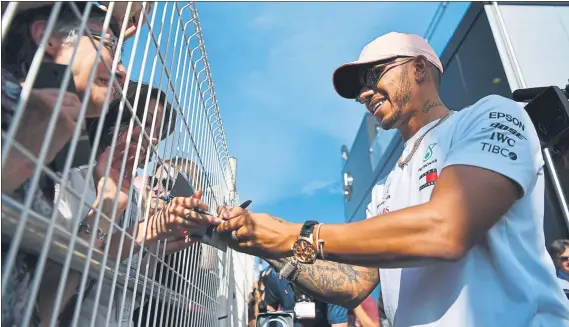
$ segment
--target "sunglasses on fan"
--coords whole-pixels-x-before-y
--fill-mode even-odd
[[[159,190],[164,190],[169,193],[174,185],[174,180],[169,177],[160,177],[148,176],[147,178],[148,180],[147,185],[149,185],[149,188],[153,189],[157,187],[158,187]]]

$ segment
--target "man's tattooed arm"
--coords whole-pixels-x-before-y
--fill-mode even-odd
[[[294,285],[308,294],[326,302],[343,306],[350,309],[354,308],[362,302],[373,290],[379,282],[379,272],[377,268],[369,268],[336,263],[327,261],[318,260],[312,264],[299,264],[299,275]],[[291,258],[282,258],[280,259],[264,259],[279,272]]]

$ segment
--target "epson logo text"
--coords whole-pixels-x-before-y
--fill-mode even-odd
[[[499,112],[490,112],[489,114],[489,118],[492,119],[498,119],[505,118],[507,122],[511,122],[512,123],[517,127],[521,128],[523,132],[524,130],[525,132],[525,126],[520,120],[515,117],[511,116],[510,114],[506,114]]]

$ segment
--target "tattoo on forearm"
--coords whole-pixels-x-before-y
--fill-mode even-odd
[[[422,107],[422,111],[425,113],[427,113],[433,108],[443,106],[443,103],[440,101],[432,101],[428,100],[426,101],[425,101]]]
[[[318,260],[313,264],[300,264],[299,269],[300,273],[294,285],[307,293],[326,302],[337,304],[352,308],[361,302],[373,289],[379,281],[379,269],[354,266],[332,262]],[[280,259],[264,259],[268,262],[278,271],[291,259],[289,258],[284,258]]]

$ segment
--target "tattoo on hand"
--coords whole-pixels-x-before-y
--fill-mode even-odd
[[[426,101],[425,101],[422,107],[422,111],[425,113],[427,113],[433,108],[443,106],[443,103],[440,101],[432,101],[428,100]]]

